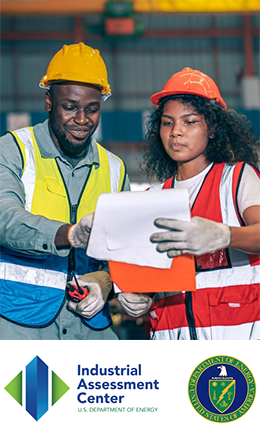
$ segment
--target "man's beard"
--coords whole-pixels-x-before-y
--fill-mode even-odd
[[[84,142],[79,144],[74,142],[70,140],[66,137],[66,132],[61,132],[59,128],[56,123],[56,120],[50,114],[50,121],[52,129],[53,132],[59,144],[60,149],[66,154],[70,156],[75,156],[79,155],[85,151],[86,151],[88,147],[91,142],[91,136],[88,137]]]

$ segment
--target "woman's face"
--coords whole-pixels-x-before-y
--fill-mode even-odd
[[[165,103],[161,118],[160,131],[160,136],[165,150],[169,157],[180,164],[193,161],[196,161],[200,166],[204,162],[207,166],[207,161],[205,156],[205,152],[209,138],[207,125],[204,116],[199,114],[194,107],[176,100],[170,100]]]

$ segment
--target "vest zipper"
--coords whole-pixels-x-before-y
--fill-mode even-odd
[[[85,181],[85,184],[83,185],[81,193],[78,200],[78,203],[73,205],[71,203],[69,193],[62,173],[58,162],[56,158],[56,163],[60,173],[60,175],[63,181],[64,187],[66,191],[70,208],[70,223],[73,224],[77,223],[77,212],[80,202],[83,193],[85,189],[93,167],[92,166],[90,170]],[[75,253],[75,249],[73,246],[70,251],[68,257],[68,268],[67,281],[72,281],[74,276],[74,273],[76,265]]]
[[[71,224],[72,224],[76,223],[77,218],[76,217],[78,205],[76,204],[72,205],[71,206],[70,220]]]
[[[75,247],[71,248],[70,252],[68,256],[68,268],[67,281],[71,281],[73,280],[76,263],[75,258]],[[75,205],[71,205],[70,220],[71,224],[75,224],[76,222],[76,217],[78,205],[74,204]]]
[[[186,315],[189,327],[190,337],[191,340],[195,340],[199,339],[197,337],[195,323],[193,311],[192,306],[192,292],[186,292],[185,295],[185,299]]]

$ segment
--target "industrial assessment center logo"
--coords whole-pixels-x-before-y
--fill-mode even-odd
[[[23,381],[23,371],[20,372],[4,389],[23,407],[23,382],[25,383],[25,410],[37,421],[49,410],[49,397],[51,397],[51,405],[53,406],[70,388],[51,370],[51,378],[49,378],[49,367],[37,356],[25,367],[25,381]],[[51,393],[49,393],[49,382],[51,385]]]
[[[215,356],[205,360],[198,365],[192,373],[189,381],[188,390],[191,403],[195,410],[203,417],[214,422],[224,423],[236,420],[245,414],[250,408],[254,401],[256,390],[255,380],[250,370],[244,363],[237,359],[227,356]]]
[[[157,412],[158,408],[149,406],[139,407],[128,406],[127,398],[133,393],[153,390],[159,390],[159,381],[156,379],[145,381],[140,377],[143,373],[141,364],[134,366],[127,365],[123,367],[117,365],[112,367],[104,367],[97,364],[88,367],[83,367],[78,364],[75,372],[77,375],[77,395],[78,413],[105,412]],[[26,410],[37,422],[49,409],[49,400],[52,407],[70,388],[53,371],[49,372],[49,368],[37,355],[25,368],[25,374],[21,370],[4,388],[23,408],[24,405]]]

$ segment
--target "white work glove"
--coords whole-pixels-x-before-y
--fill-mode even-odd
[[[229,245],[231,238],[231,231],[228,225],[199,217],[193,217],[190,222],[168,219],[156,219],[154,223],[156,226],[168,229],[170,230],[152,234],[150,240],[154,243],[159,243],[156,248],[158,252],[166,252],[169,257],[179,256],[186,253],[196,255],[202,255],[208,253],[212,253],[220,249],[225,248]]]
[[[121,306],[125,312],[129,315],[133,317],[138,317],[144,314],[149,310],[152,305],[153,301],[152,298],[147,295],[142,294],[126,293],[120,293],[118,296],[118,300]]]
[[[91,229],[94,217],[94,213],[92,213],[88,215],[83,217],[80,221],[80,222],[75,224],[71,226],[68,232],[68,240],[73,247],[86,249],[87,247],[88,242]]]
[[[68,308],[78,314],[84,317],[89,319],[96,315],[100,311],[102,310],[106,302],[108,296],[112,288],[112,284],[108,273],[104,271],[99,271],[95,272],[89,273],[77,278],[78,284],[82,287],[88,287],[89,293],[84,299],[77,303],[70,301],[68,303]],[[67,284],[76,285],[72,280]]]

